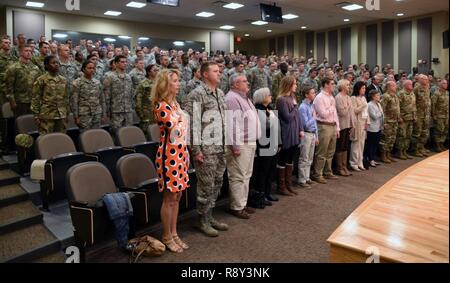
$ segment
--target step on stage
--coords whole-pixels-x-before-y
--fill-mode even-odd
[[[449,150],[428,158],[407,169],[389,181],[371,196],[346,219],[328,239],[330,246],[330,262],[355,262],[388,262],[417,263],[449,263]]]

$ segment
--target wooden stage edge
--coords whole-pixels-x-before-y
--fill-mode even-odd
[[[342,263],[387,262],[414,263],[449,263],[449,150],[430,157],[408,168],[390,180],[374,193],[355,210],[334,232],[327,241],[330,245],[330,261]]]

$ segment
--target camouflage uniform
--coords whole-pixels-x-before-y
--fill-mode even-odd
[[[141,71],[136,68],[134,68],[129,74],[132,80],[133,90],[132,89],[133,95],[133,101],[132,99],[133,104],[133,106],[132,104],[133,110],[136,106],[136,90],[140,83],[146,78],[146,74],[145,70],[143,71]]]
[[[196,161],[194,163],[198,180],[197,191],[197,210],[200,215],[204,215],[214,208],[218,196],[222,186],[224,173],[226,166],[225,158],[224,154],[225,150],[225,113],[226,107],[222,90],[216,88],[216,92],[211,92],[202,81],[201,84],[191,92],[186,98],[183,107],[190,116],[192,122],[191,133],[191,144],[190,149],[192,158],[202,153],[205,158],[204,163],[201,164]],[[212,131],[214,127],[214,140],[203,140],[204,135],[209,137],[209,135],[205,135],[205,131]],[[200,107],[200,109],[195,108]]]
[[[192,90],[193,90],[199,86],[200,84],[201,86],[202,81],[195,78],[191,80],[186,84],[186,86],[184,90],[185,95],[188,96]],[[181,99],[181,102],[183,102],[183,99]],[[187,97],[183,98],[186,99],[186,98]]]
[[[381,139],[380,144],[382,150],[388,153],[392,151],[396,139],[399,119],[400,119],[400,108],[399,99],[395,93],[391,94],[387,93],[382,96],[381,105],[383,109],[384,115],[384,128]]]
[[[40,71],[37,66],[30,62],[27,64],[20,61],[11,65],[7,70],[5,75],[6,87],[6,97],[9,102],[15,102],[17,107],[14,111],[14,115],[17,119],[17,117],[22,115],[31,114],[30,106],[31,100],[32,95],[33,85],[35,81],[40,75]]]
[[[309,77],[307,78],[303,81],[302,88],[306,86],[306,85],[311,86],[315,89],[315,90],[317,94],[320,90],[319,87],[320,84],[317,83],[317,80],[313,79],[312,79]]]
[[[62,75],[53,76],[47,73],[38,78],[34,84],[33,88],[31,106],[31,110],[34,114],[34,115],[40,119],[39,132],[42,135],[54,132],[65,132],[66,128],[66,119],[69,111],[68,88],[67,81]]]
[[[416,98],[417,114],[417,118],[414,124],[412,139],[412,143],[415,150],[424,151],[424,145],[426,144],[429,137],[430,116],[431,112],[431,103],[430,94],[429,90],[419,85],[414,88],[415,98]]]
[[[221,74],[220,83],[220,87],[219,87],[225,94],[228,93],[229,89],[229,78],[228,73],[224,71],[222,75]]]
[[[105,71],[105,65],[103,64],[99,61],[97,61],[96,66],[96,71],[94,76],[94,80],[95,79],[101,82],[103,79],[103,78]]]
[[[283,72],[279,72],[275,74],[272,83],[272,89],[273,103],[276,104],[277,98],[279,94],[280,88],[279,90],[280,86],[281,80],[285,77],[287,76],[282,73]]]
[[[154,119],[152,103],[151,98],[151,92],[153,81],[147,78],[145,78],[139,85],[136,90],[136,112],[140,120],[140,127],[146,134],[149,125],[155,122]]]
[[[107,108],[110,115],[111,126],[113,131],[118,129],[122,127],[132,125],[133,121],[133,115],[132,102],[133,98],[132,87],[132,82],[131,78],[128,74],[115,71],[110,74],[105,78],[104,83],[104,90]]]
[[[36,65],[39,69],[41,73],[41,75],[45,74],[46,71],[45,70],[44,62],[45,56],[41,55],[35,56],[31,59],[32,63]]]
[[[89,80],[83,76],[83,77],[76,79],[72,84],[72,104],[73,116],[80,119],[79,127],[81,131],[89,129],[96,129],[100,128],[101,118],[106,116],[106,104],[102,84],[96,79]]]
[[[74,62],[73,61],[61,62],[60,60],[60,63],[59,74],[64,77],[67,81],[68,85],[68,96],[70,102],[72,98],[72,83],[79,77],[79,73],[78,68]],[[73,105],[73,102],[71,102],[71,105]]]
[[[435,142],[440,144],[444,143],[448,136],[449,116],[449,95],[448,91],[442,91],[438,89],[434,93],[432,100],[432,115],[434,122],[435,129],[434,132],[434,138]]]
[[[401,118],[403,122],[399,124],[398,128],[396,144],[396,148],[400,151],[405,151],[409,148],[411,140],[413,129],[413,124],[416,117],[416,102],[414,92],[408,93],[406,90],[402,89],[398,94],[399,101],[400,105],[400,112]]]
[[[17,60],[11,55],[13,54],[5,54],[1,49],[0,52],[0,105],[3,105],[6,101],[7,103],[6,96],[6,91],[5,93],[6,87],[5,76],[7,68],[15,62]]]
[[[247,73],[247,79],[249,83],[250,89],[250,99],[254,98],[253,97],[254,92],[259,89],[262,88],[268,87],[268,85],[269,81],[268,76],[264,68],[254,67]]]

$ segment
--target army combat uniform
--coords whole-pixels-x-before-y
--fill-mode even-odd
[[[146,133],[149,125],[155,122],[154,119],[152,103],[151,98],[151,92],[153,81],[147,78],[145,78],[138,86],[136,92],[136,113],[140,119],[140,123],[139,125],[142,130]]]
[[[132,82],[131,78],[128,74],[115,71],[110,74],[105,78],[104,83],[104,90],[107,108],[107,109],[110,114],[110,118],[112,130],[114,131],[122,127],[128,126],[132,125],[133,121],[133,112],[132,103],[133,97],[132,86]]]
[[[15,118],[16,118],[22,115],[31,114],[30,106],[31,100],[32,95],[33,85],[35,81],[40,75],[40,71],[38,67],[31,62],[25,63],[18,61],[10,66],[7,70],[5,75],[6,93],[6,97],[9,102],[15,102],[17,107],[13,110]]]
[[[247,74],[247,79],[249,83],[250,87],[250,99],[252,99],[255,92],[257,90],[261,88],[265,88],[269,86],[269,81],[268,76],[264,68],[253,67]]]
[[[281,72],[279,72],[275,74],[272,82],[272,90],[273,102],[275,105],[279,94],[280,89],[280,85],[283,78],[287,76]]]
[[[396,140],[397,134],[398,125],[400,118],[400,108],[399,99],[396,93],[385,93],[381,101],[381,105],[383,109],[384,115],[384,128],[381,139],[380,144],[382,156],[382,161],[386,163],[395,162],[390,154],[394,146]]]
[[[40,135],[43,135],[54,132],[60,132],[65,133],[66,127],[66,119],[69,111],[68,88],[67,81],[62,75],[53,76],[47,73],[38,78],[34,84],[33,88],[31,106],[31,110],[34,114],[40,120],[40,124],[38,126]]]
[[[432,100],[432,110],[431,112],[435,127],[434,132],[434,140],[436,145],[436,149],[438,152],[446,150],[443,145],[448,137],[449,117],[449,95],[448,91],[443,91],[438,89],[434,93]]]
[[[399,101],[400,107],[400,112],[402,123],[399,123],[397,135],[396,148],[402,160],[405,157],[409,159],[412,158],[406,153],[409,148],[413,131],[413,125],[416,118],[416,113],[417,109],[416,106],[415,95],[413,91],[409,93],[403,88],[398,94]]]
[[[133,87],[132,93],[133,91],[133,101],[132,99],[133,105],[132,103],[133,110],[136,106],[136,90],[140,83],[141,82],[146,78],[146,74],[145,70],[143,71],[140,70],[136,68],[133,68],[129,74],[131,78]]]
[[[417,112],[417,118],[414,124],[412,139],[412,142],[414,150],[414,155],[418,157],[429,156],[429,153],[425,150],[424,146],[429,138],[429,132],[431,109],[431,103],[430,94],[429,90],[419,85],[414,88],[414,92],[416,100]]]
[[[75,119],[79,118],[80,121],[78,125],[81,131],[89,129],[96,129],[100,128],[101,120],[102,117],[106,117],[106,104],[102,84],[95,78],[89,80],[83,76],[83,77],[77,79],[73,82],[72,91],[72,104],[73,115]]]
[[[32,63],[36,65],[39,69],[41,73],[41,75],[45,74],[46,71],[45,70],[44,62],[45,56],[41,55],[35,56],[31,59]]]
[[[11,53],[7,54],[2,50],[0,50],[0,107],[5,103],[7,102],[6,95],[5,73],[8,67],[12,64],[13,64],[16,59],[17,58],[13,57]],[[0,155],[1,157],[1,152],[4,147],[3,143],[6,137],[6,128],[3,123],[2,123],[0,130]],[[3,118],[2,113],[2,111],[0,111],[0,118]]]
[[[191,156],[194,157],[202,153],[204,157],[204,162],[200,163],[194,160],[194,163],[198,180],[197,189],[197,210],[200,216],[200,228],[207,236],[217,236],[218,233],[216,229],[220,230],[220,224],[212,218],[212,210],[214,207],[222,186],[224,173],[226,168],[225,154],[225,108],[224,95],[221,89],[216,89],[213,93],[202,81],[199,86],[189,93],[184,103],[183,108],[190,116],[190,120],[194,122],[191,128],[191,141],[190,146]],[[204,131],[210,131],[215,133],[213,137]],[[212,137],[205,141],[203,137]]]

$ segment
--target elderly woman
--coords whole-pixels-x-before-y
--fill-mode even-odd
[[[278,201],[278,198],[272,195],[271,185],[275,177],[274,170],[276,166],[277,154],[281,141],[279,124],[279,120],[272,110],[270,106],[272,102],[272,97],[269,88],[262,88],[255,91],[253,98],[254,103],[257,110],[261,125],[261,138],[257,140],[257,146],[254,164],[254,172],[253,176],[255,181],[255,189],[256,189],[264,193],[268,205],[272,204],[268,202]]]
[[[364,82],[357,82],[354,87],[353,92],[352,101],[354,113],[356,115],[355,126],[351,133],[350,138],[352,142],[351,146],[350,167],[355,171],[362,171],[366,170],[363,164],[363,158],[364,148],[366,136],[366,131],[370,122],[368,111],[368,105],[367,101],[365,97],[366,86]]]
[[[375,155],[379,144],[381,139],[381,134],[383,129],[384,123],[384,114],[383,109],[380,103],[381,98],[381,94],[376,90],[371,90],[369,93],[371,100],[368,105],[368,109],[370,118],[370,124],[367,130],[367,134],[366,149],[364,154],[364,158],[368,161],[371,167],[375,167],[379,164],[375,162]]]
[[[352,100],[349,95],[351,90],[350,80],[343,79],[338,82],[338,88],[339,94],[335,97],[336,103],[336,107],[339,120],[340,130],[340,137],[337,139],[336,146],[335,158],[337,174],[343,176],[347,177],[352,175],[347,168],[347,153],[349,149],[350,143],[350,130],[355,127],[355,119]]]

